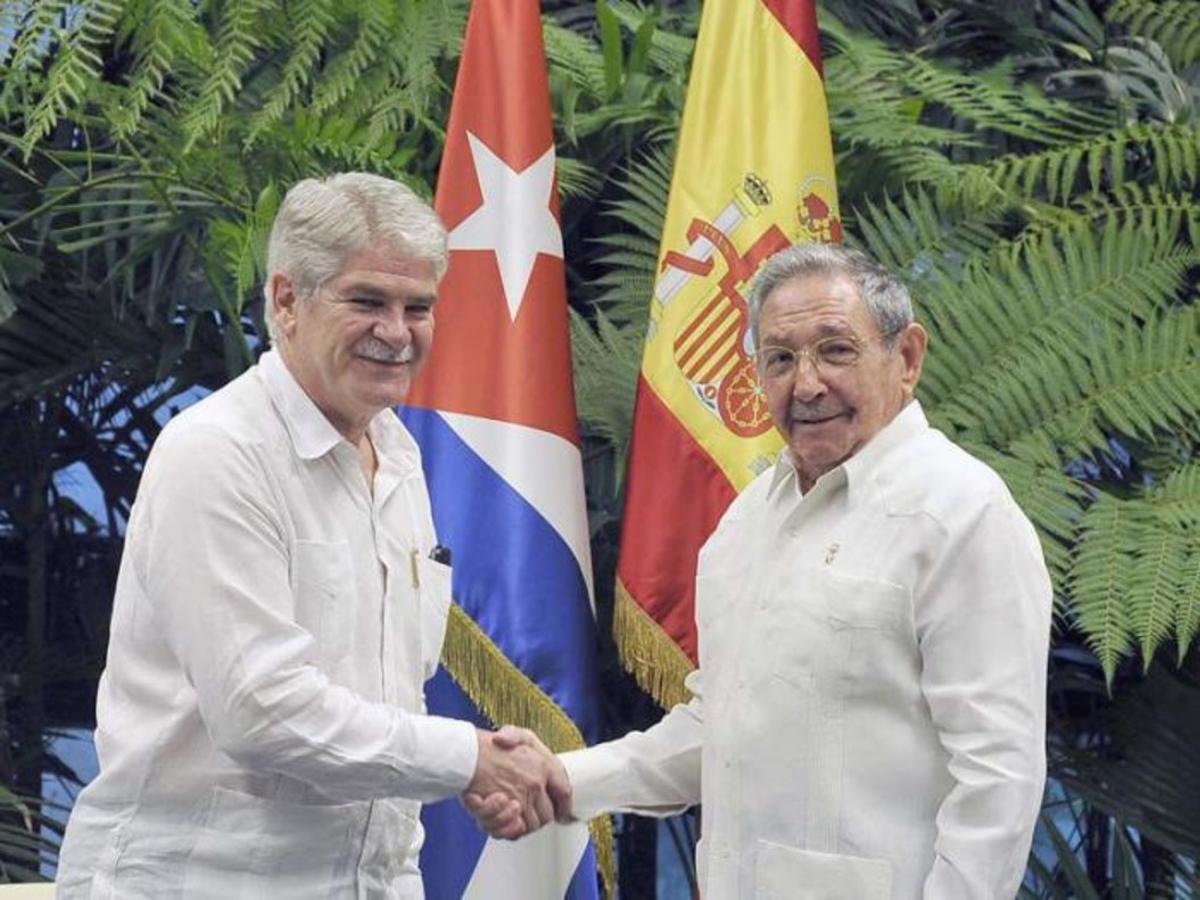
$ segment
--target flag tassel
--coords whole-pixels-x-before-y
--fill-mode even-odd
[[[451,677],[479,709],[495,724],[512,724],[531,729],[556,753],[586,747],[582,733],[561,707],[518,668],[460,606],[452,603],[442,653],[442,662]],[[615,897],[616,874],[613,826],[609,816],[600,816],[590,821],[589,826],[606,895],[611,900]]]

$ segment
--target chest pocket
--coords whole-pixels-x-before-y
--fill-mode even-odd
[[[452,571],[450,566],[421,556],[417,561],[421,626],[421,657],[423,680],[431,678],[437,668],[446,631],[448,615],[452,599]]]
[[[890,693],[903,684],[913,684],[918,657],[908,590],[899,585],[881,580],[850,576],[807,567],[793,575],[797,602],[777,606],[773,634],[769,637],[773,674],[802,688],[822,685],[836,694],[859,696]]]
[[[316,643],[316,662],[337,663],[348,654],[356,608],[353,569],[350,560],[349,546],[344,542],[297,541],[294,548],[293,567],[293,592],[297,622],[312,634]]]

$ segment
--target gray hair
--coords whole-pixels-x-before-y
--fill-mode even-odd
[[[338,173],[323,179],[302,179],[286,193],[272,227],[267,250],[266,323],[273,343],[277,338],[273,307],[272,284],[275,274],[285,274],[293,283],[298,300],[309,300],[321,286],[340,272],[350,256],[379,244],[413,259],[432,263],[439,280],[447,267],[447,238],[445,229],[434,210],[403,183],[363,172]]]
[[[791,246],[771,256],[759,272],[754,282],[749,299],[749,324],[751,340],[757,345],[759,321],[764,304],[772,293],[789,281],[816,275],[845,275],[853,282],[872,316],[888,347],[895,346],[897,332],[915,320],[910,294],[901,280],[878,262],[860,251],[845,246],[820,243],[805,243]]]

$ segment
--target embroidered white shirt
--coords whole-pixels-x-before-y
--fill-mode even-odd
[[[422,685],[437,666],[450,599],[449,568],[428,558],[436,540],[417,446],[391,409],[381,412],[368,426],[379,468],[369,489],[357,451],[330,424],[272,351],[253,369],[168,424],[150,454],[129,523],[114,605],[108,660],[97,701],[99,777],[82,792],[68,827],[59,874],[60,897],[420,897],[418,803],[461,792],[475,771],[477,740],[471,723],[425,715]]]
[[[931,429],[914,401],[853,457],[825,475],[803,496],[788,454],[738,496],[699,555],[696,595],[700,666],[687,683],[695,697],[648,731],[563,757],[574,786],[574,810],[581,818],[611,809],[666,814],[703,800],[703,838],[697,851],[702,891],[707,900],[768,897],[841,900],[1011,900],[1023,874],[1044,783],[1045,685],[1052,593],[1036,534],[997,474]]]

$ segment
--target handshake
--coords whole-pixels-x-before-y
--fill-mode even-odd
[[[478,731],[479,753],[475,773],[462,796],[463,803],[482,829],[495,838],[514,840],[537,830],[553,820],[564,822],[571,820],[571,786],[564,766],[531,730],[506,725],[497,732]]]

